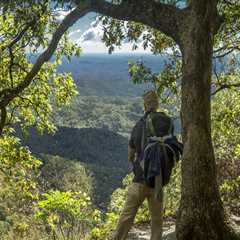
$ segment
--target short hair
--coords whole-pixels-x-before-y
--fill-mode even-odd
[[[145,110],[148,111],[156,111],[159,107],[159,98],[157,93],[155,93],[157,92],[152,90],[147,92],[143,95],[143,97]]]

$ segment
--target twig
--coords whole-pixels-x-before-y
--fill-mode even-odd
[[[236,88],[240,87],[240,83],[235,83],[237,84],[224,84],[222,85],[211,94],[214,95],[220,91],[226,89],[232,88]]]
[[[1,110],[1,114],[0,129],[0,137],[2,135],[3,131],[3,130],[5,126],[7,115],[6,107],[2,107]]]

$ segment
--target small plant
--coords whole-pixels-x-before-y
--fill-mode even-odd
[[[69,192],[51,191],[48,193],[43,194],[44,199],[37,203],[38,210],[36,213],[36,218],[44,225],[49,236],[53,239],[66,239],[70,240],[77,239],[83,239],[89,229],[94,227],[98,223],[100,219],[100,212],[97,210],[92,208],[90,197],[85,193],[81,192]]]

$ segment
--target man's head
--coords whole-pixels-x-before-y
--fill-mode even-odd
[[[153,111],[157,111],[159,108],[159,98],[156,92],[154,91],[149,91],[143,95],[144,105],[145,110],[146,112]]]

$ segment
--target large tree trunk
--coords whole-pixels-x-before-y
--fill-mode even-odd
[[[186,18],[184,30],[182,35],[181,46],[183,57],[182,101],[182,117],[183,131],[184,151],[182,163],[182,195],[177,224],[177,240],[218,240],[229,239],[229,231],[225,222],[224,213],[217,184],[216,167],[211,137],[210,99],[212,66],[213,39],[217,26],[216,2],[212,1],[198,0],[198,2],[192,5]]]

